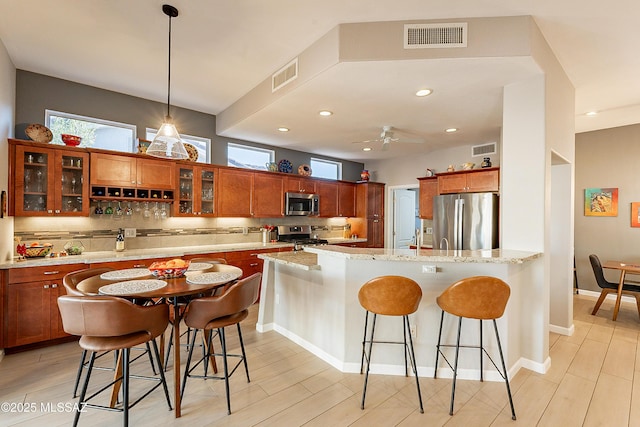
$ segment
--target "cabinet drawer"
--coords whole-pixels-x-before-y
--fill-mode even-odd
[[[14,283],[35,282],[45,280],[51,280],[62,279],[67,273],[88,268],[88,265],[84,264],[62,264],[43,267],[17,268],[9,269],[8,274],[8,283]]]
[[[279,251],[279,248],[274,248],[270,249],[261,249],[242,251],[238,251],[226,252],[225,259],[230,263],[234,261],[244,260],[251,259],[257,259],[257,255],[261,253],[275,252]]]

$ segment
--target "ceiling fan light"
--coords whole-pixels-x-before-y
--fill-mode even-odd
[[[424,88],[426,89],[421,89],[417,91],[415,95],[419,97],[424,97],[429,95],[433,92],[432,89],[430,89]]]
[[[446,131],[444,132],[449,133],[453,133],[458,131],[458,128],[448,128],[444,130]]]
[[[321,116],[327,117],[332,115],[334,113],[328,110],[321,110],[319,113],[320,117]]]
[[[372,151],[372,148],[370,147],[364,147],[362,150],[366,152],[371,151]]]
[[[277,130],[281,132],[288,132],[290,129],[286,127],[278,127],[278,129]]]

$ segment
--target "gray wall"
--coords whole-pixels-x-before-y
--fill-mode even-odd
[[[166,104],[144,99],[22,70],[16,72],[16,94],[15,137],[21,139],[29,139],[24,133],[24,129],[31,123],[44,123],[45,109],[49,109],[69,113],[136,125],[138,137],[144,138],[147,127],[158,128],[162,122],[166,113]],[[275,147],[259,143],[220,137],[216,135],[216,119],[214,115],[177,107],[171,105],[171,114],[179,131],[184,134],[208,138],[212,139],[211,156],[212,164],[227,165],[226,142],[236,142],[275,150],[276,160],[287,159],[295,166],[309,163],[311,155],[308,153]],[[358,181],[364,164],[323,156],[314,155],[312,157],[341,161],[343,165],[343,180]]]
[[[631,202],[640,202],[640,170],[639,166],[640,152],[640,124],[576,134],[575,205],[575,251],[579,285],[581,289],[600,290],[596,283],[588,258],[589,254],[597,254],[601,261],[614,260],[640,262],[640,228],[631,228]],[[618,188],[618,217],[597,217],[584,215],[584,192],[585,188]],[[619,272],[604,270],[608,280],[618,282]]]

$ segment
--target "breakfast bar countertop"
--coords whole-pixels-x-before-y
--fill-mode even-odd
[[[306,247],[304,250],[310,253],[328,255],[340,258],[355,260],[413,261],[422,262],[441,262],[474,263],[515,264],[520,264],[541,257],[543,253],[504,249],[470,250],[407,249],[375,248],[357,248],[332,245]]]

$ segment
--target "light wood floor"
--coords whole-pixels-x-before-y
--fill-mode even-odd
[[[551,370],[543,376],[522,368],[511,382],[518,421],[511,421],[504,382],[459,381],[456,396],[456,414],[448,416],[450,380],[421,378],[425,414],[418,413],[414,379],[394,376],[372,376],[368,389],[366,410],[360,410],[362,378],[359,374],[343,374],[274,332],[259,334],[253,329],[258,309],[242,324],[252,380],[249,384],[240,369],[231,379],[232,416],[226,414],[223,381],[189,380],[182,408],[182,418],[176,419],[168,409],[161,390],[157,390],[130,411],[130,425],[135,426],[353,426],[520,426],[640,426],[640,349],[638,345],[640,325],[635,304],[623,303],[617,322],[610,321],[614,303],[607,301],[596,316],[590,316],[595,299],[581,295],[574,298],[575,335],[569,337],[550,334]],[[77,342],[5,356],[0,365],[0,402],[36,403],[37,411],[27,413],[0,413],[0,426],[66,426],[71,424],[72,414],[40,411],[40,403],[73,403],[71,392],[80,353]],[[109,426],[122,424],[122,414],[88,409],[80,418],[80,426]],[[108,371],[97,371],[96,379],[108,379]],[[147,370],[148,362],[144,359],[136,363],[140,369]],[[132,386],[132,395],[139,388]],[[172,391],[172,377],[169,386]]]

